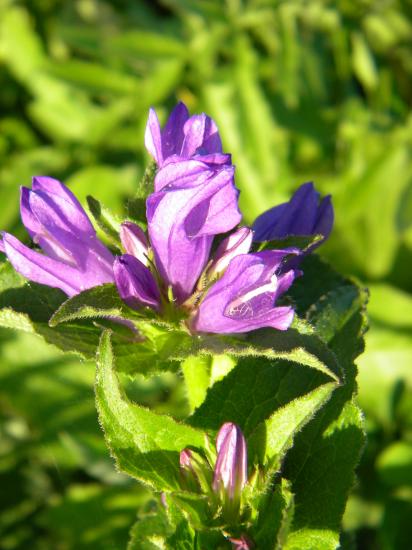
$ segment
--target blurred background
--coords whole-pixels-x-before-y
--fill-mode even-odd
[[[407,550],[412,536],[412,217],[412,8],[411,0],[277,0],[73,0],[0,1],[0,227],[23,237],[18,211],[18,186],[30,184],[31,175],[49,175],[65,181],[82,200],[89,193],[121,214],[126,197],[132,194],[147,162],[143,137],[148,108],[154,105],[163,121],[177,100],[183,100],[193,113],[205,111],[217,120],[226,151],[232,153],[246,222],[271,206],[288,198],[297,185],[312,179],[320,191],[332,194],[336,213],[335,231],[320,252],[341,272],[355,276],[370,288],[370,329],[366,337],[366,352],[359,360],[359,401],[365,412],[368,441],[344,519],[343,549]],[[93,399],[94,366],[62,354],[33,337],[0,331],[0,548],[5,549],[124,549],[133,518],[150,510],[150,498],[144,489],[114,471],[98,427]],[[165,395],[181,400],[174,377],[165,376],[138,383],[136,398],[161,409]]]

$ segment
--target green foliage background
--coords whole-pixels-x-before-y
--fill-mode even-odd
[[[332,194],[336,212],[335,231],[321,252],[341,273],[354,274],[370,287],[370,330],[366,338],[366,352],[359,360],[359,401],[365,412],[368,442],[344,519],[344,547],[387,550],[407,548],[411,539],[412,491],[412,193],[412,3],[408,0],[273,1],[269,0],[130,0],[26,1],[0,0],[0,227],[24,238],[18,214],[18,185],[29,185],[31,175],[49,175],[62,179],[83,200],[89,193],[121,214],[127,196],[132,194],[148,160],[142,142],[148,107],[155,105],[163,119],[178,98],[186,102],[192,112],[205,111],[217,120],[226,150],[232,152],[245,220],[251,222],[258,213],[287,198],[300,183],[313,179],[320,191]],[[18,335],[2,329],[0,359],[0,548],[71,549],[124,548],[136,513],[143,518],[154,506],[147,491],[114,471],[98,426],[93,397],[94,365],[65,356],[30,335]],[[161,411],[166,397],[179,409],[184,399],[172,373],[133,384],[134,398]]]

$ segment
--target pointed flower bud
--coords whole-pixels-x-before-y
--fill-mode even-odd
[[[148,266],[148,242],[144,231],[135,223],[127,221],[121,224],[120,233],[120,237],[122,245],[126,252],[126,253],[131,255],[138,259],[143,265]]]
[[[308,236],[320,234],[323,235],[323,239],[311,247],[311,251],[327,239],[332,229],[334,217],[333,208],[331,201],[331,197],[327,196],[320,200],[320,194],[316,191],[312,182],[308,182],[300,186],[289,201],[274,207],[260,215],[255,221],[253,225],[254,236],[253,241],[260,242],[281,239],[291,236]]]
[[[220,275],[225,271],[232,259],[242,254],[247,254],[252,243],[253,233],[251,229],[246,227],[242,227],[221,242],[216,252],[213,263],[208,272],[209,277],[212,278]]]
[[[229,422],[224,424],[219,431],[216,442],[216,446],[218,454],[214,470],[213,484],[212,485],[213,489],[221,498],[224,512],[231,517],[239,511],[241,493],[247,482],[247,449],[245,439],[239,427],[235,424]]]
[[[133,256],[126,254],[116,258],[113,268],[115,281],[121,298],[130,307],[134,309],[140,309],[141,307],[148,306],[156,310],[160,309],[160,293],[155,280],[149,269]]]
[[[197,492],[201,491],[209,493],[211,481],[211,469],[209,464],[205,458],[190,449],[184,449],[180,454],[179,460],[180,464],[180,470],[182,478],[182,484],[185,489],[193,492]]]
[[[31,190],[22,186],[20,208],[22,221],[33,241],[43,250],[42,254],[24,245],[10,234],[3,232],[2,249],[15,269],[29,280],[49,286],[59,288],[70,297],[86,289],[106,283],[114,282],[112,267],[114,258],[110,251],[98,240],[96,233],[86,213],[76,198],[67,187],[57,180],[47,177],[33,177]]]
[[[228,540],[232,543],[233,547],[234,550],[250,550],[254,548],[255,547],[252,541],[245,534],[241,534],[240,538],[231,537],[230,536]]]

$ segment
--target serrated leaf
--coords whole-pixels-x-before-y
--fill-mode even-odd
[[[283,407],[277,409],[269,419],[265,421],[266,445],[265,454],[266,461],[270,464],[274,462],[278,463],[284,455],[287,450],[292,446],[294,436],[298,432],[314,417],[317,412],[328,400],[338,385],[334,383],[326,383],[301,397],[292,400]]]
[[[216,383],[208,390],[205,401],[195,411],[188,421],[191,425],[205,429],[216,430],[225,422],[230,421],[240,425],[246,437],[250,436],[259,424],[263,421],[270,418],[274,411],[286,406],[293,399],[306,395],[320,386],[326,384],[328,393],[337,385],[324,373],[314,370],[311,366],[283,360],[271,360],[264,357],[242,357],[235,368],[222,380]],[[288,428],[293,432],[293,427]]]
[[[175,490],[179,488],[179,452],[190,445],[201,449],[205,442],[204,432],[179,423],[165,415],[160,415],[130,402],[120,387],[114,369],[114,356],[109,332],[105,331],[102,336],[98,352],[96,382],[96,402],[100,422],[105,433],[106,440],[119,469],[161,491]]]
[[[328,344],[345,372],[344,383],[336,389],[329,401],[295,438],[294,446],[287,455],[282,474],[291,481],[296,505],[294,519],[285,549],[290,550],[304,547],[330,550],[337,548],[339,544],[340,521],[344,510],[347,496],[353,482],[355,468],[358,462],[364,439],[362,414],[354,401],[356,368],[353,362],[355,357],[363,350],[363,334],[365,330],[365,322],[364,311],[366,296],[362,289],[355,288],[357,292],[354,302],[356,307],[349,306],[349,314],[345,308],[333,317],[327,335]],[[328,311],[327,303],[328,297],[333,299],[333,287],[340,284],[332,270],[325,268],[321,274],[327,294],[318,293],[318,298],[312,301],[312,309],[319,311],[318,306],[322,302],[321,311]]]
[[[138,318],[137,312],[128,308],[126,304],[122,301],[114,284],[107,284],[89,289],[67,300],[55,311],[50,319],[49,324],[51,327],[55,327],[61,323],[83,319],[94,319],[104,317],[116,317],[124,319],[134,318]]]
[[[325,238],[320,234],[315,235],[303,236],[290,236],[283,239],[272,240],[270,241],[265,241],[261,243],[257,243],[255,246],[258,251],[267,250],[283,249],[291,247],[298,248],[303,252],[307,251],[311,247],[316,244],[321,242]]]

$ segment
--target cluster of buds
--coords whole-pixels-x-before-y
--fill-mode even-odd
[[[157,164],[153,193],[148,196],[146,204],[147,234],[135,223],[128,221],[122,223],[120,237],[124,253],[116,258],[98,238],[88,216],[70,190],[58,181],[47,177],[34,177],[31,190],[23,187],[21,193],[21,218],[33,242],[41,248],[43,253],[26,246],[9,234],[3,233],[0,246],[16,270],[31,281],[62,289],[69,297],[98,285],[115,282],[121,297],[132,309],[148,307],[163,315],[179,309],[192,333],[241,333],[264,327],[286,330],[291,324],[294,314],[292,307],[275,305],[278,299],[301,273],[296,267],[302,252],[296,248],[252,252],[253,243],[281,239],[293,235],[322,235],[323,240],[329,236],[333,222],[333,211],[329,196],[321,200],[311,183],[301,186],[290,201],[267,211],[256,220],[252,228],[238,227],[242,217],[238,205],[239,192],[234,183],[235,168],[231,162],[231,156],[223,152],[219,132],[213,120],[205,114],[190,116],[185,105],[179,102],[162,130],[154,110],[150,110],[145,137],[146,147]],[[232,231],[215,252],[211,254],[214,238]],[[294,261],[287,260],[291,255],[296,256]]]
[[[236,424],[228,422],[221,427],[216,438],[216,448],[217,454],[213,469],[207,459],[189,449],[184,449],[180,454],[180,468],[182,476],[182,484],[185,489],[194,492],[200,492],[210,496],[211,504],[217,504],[217,508],[226,522],[231,524],[235,523],[240,511],[242,492],[247,482],[247,451],[246,442],[241,430]]]

